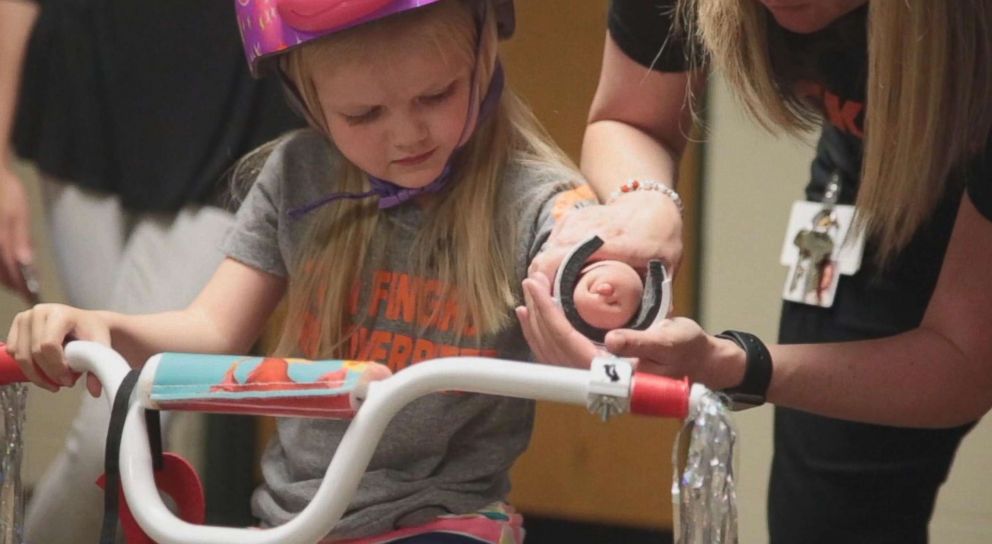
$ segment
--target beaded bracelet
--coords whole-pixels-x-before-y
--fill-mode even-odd
[[[621,185],[619,189],[610,194],[607,204],[611,203],[624,193],[628,193],[640,190],[650,190],[659,192],[669,197],[675,204],[680,214],[683,213],[684,206],[680,195],[673,189],[662,183],[654,181],[646,181],[632,180]]]

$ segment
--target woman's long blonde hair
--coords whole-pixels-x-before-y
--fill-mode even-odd
[[[481,334],[495,332],[509,324],[517,297],[516,256],[517,226],[510,213],[496,214],[500,190],[510,160],[561,166],[562,174],[574,180],[576,169],[562,151],[556,147],[527,108],[508,88],[504,90],[499,106],[481,124],[461,152],[448,189],[428,207],[410,253],[414,258],[411,275],[436,278],[450,289],[447,295],[457,297],[460,311],[452,330],[463,331],[470,327]],[[347,341],[359,322],[353,323],[346,308],[355,303],[350,298],[360,279],[372,271],[381,257],[371,245],[374,235],[381,245],[391,226],[382,220],[375,201],[343,201],[322,207],[291,274],[286,323],[276,352],[283,355],[302,352],[306,357],[349,357]],[[316,58],[328,54],[340,58],[363,47],[389,40],[420,40],[434,44],[448,62],[480,63],[475,92],[478,97],[484,95],[494,71],[498,42],[495,19],[490,3],[477,54],[476,22],[472,0],[449,0],[340,33],[287,54],[282,67],[295,84],[316,128],[327,134],[315,88],[308,74]],[[338,185],[327,190],[357,192],[370,188],[367,175],[341,156],[335,178]],[[308,345],[299,346],[302,338],[308,339]]]
[[[869,0],[868,18],[868,76],[866,96],[865,137],[861,180],[857,201],[860,221],[878,245],[878,262],[885,263],[904,248],[944,194],[950,172],[985,147],[992,121],[992,0],[943,1],[921,0]],[[755,0],[679,0],[679,15],[683,28],[691,28],[709,58],[741,100],[748,112],[767,129],[782,128],[794,134],[814,127],[819,115],[774,73],[769,49],[768,30],[771,14]]]

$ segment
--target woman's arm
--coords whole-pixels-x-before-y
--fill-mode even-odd
[[[705,75],[686,72],[661,72],[648,69],[628,57],[608,34],[606,41],[599,83],[591,106],[582,148],[581,167],[600,199],[604,200],[625,181],[632,178],[655,180],[674,188],[677,178],[677,166],[692,127],[691,94],[700,93],[705,83]]]
[[[704,76],[682,72],[664,73],[648,69],[628,57],[608,35],[605,45],[602,70],[590,112],[582,149],[581,168],[601,201],[606,201],[611,193],[631,179],[656,181],[674,187],[679,157],[685,146],[692,123],[689,92],[700,92],[705,82]],[[534,260],[531,269],[552,278],[565,254],[577,243],[597,232],[606,244],[592,258],[621,260],[642,268],[648,260],[661,258],[675,270],[682,256],[681,215],[672,199],[656,191],[639,191],[618,198],[607,206],[584,208],[571,213],[560,222],[543,252]]]
[[[164,351],[178,351],[198,353],[243,353],[250,348],[285,291],[285,279],[253,268],[232,259],[226,259],[194,301],[184,310],[144,315],[129,315],[104,311],[88,311],[57,304],[43,304],[17,315],[8,335],[6,348],[14,355],[25,374],[36,384],[54,390],[58,384],[71,385],[74,379],[69,372],[64,359],[63,344],[68,337],[109,343],[133,365],[140,366],[151,355]]]
[[[992,224],[982,217],[966,195],[962,202],[936,288],[920,326],[912,331],[882,339],[842,343],[768,346],[775,366],[767,398],[776,404],[838,418],[888,425],[922,427],[948,427],[976,420],[992,407]],[[672,375],[687,375],[714,388],[727,388],[739,383],[743,375],[744,353],[731,342],[707,335],[689,320],[674,320],[644,332],[616,331],[607,336],[607,348],[620,355],[638,357],[642,362],[641,369]]]
[[[962,202],[935,291],[920,326],[915,330],[886,339],[820,346],[777,346],[771,349],[775,366],[769,398],[778,404],[845,418],[895,425],[930,426],[951,426],[976,420],[992,407],[992,248],[992,223],[980,215],[966,195]]]

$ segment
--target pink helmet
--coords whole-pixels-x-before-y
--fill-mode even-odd
[[[435,3],[441,0],[235,0],[236,13],[246,57],[253,75],[259,77],[263,71],[260,66],[265,59],[276,56],[290,49],[335,32],[389,16]],[[515,22],[513,0],[476,0],[494,2],[500,38],[512,36]]]

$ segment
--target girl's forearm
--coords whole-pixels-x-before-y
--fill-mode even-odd
[[[113,348],[119,352],[134,366],[141,366],[150,356],[167,351],[198,353],[246,353],[251,347],[251,342],[243,336],[226,334],[207,313],[193,306],[184,310],[142,315],[129,315],[112,312],[99,312],[109,325]]]

